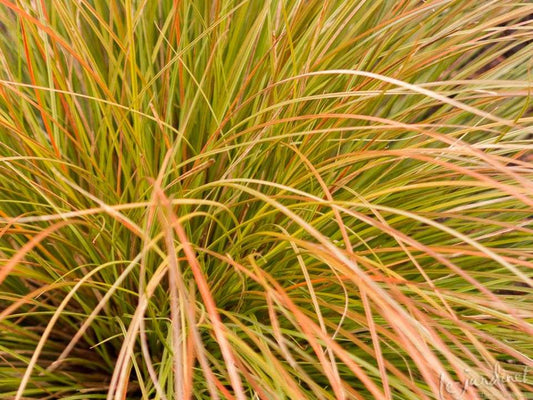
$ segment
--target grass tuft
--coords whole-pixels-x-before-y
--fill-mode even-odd
[[[212,0],[0,0],[0,399],[406,399],[526,399],[533,390],[533,134],[533,5],[526,1],[418,0]]]

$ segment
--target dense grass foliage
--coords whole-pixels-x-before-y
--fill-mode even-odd
[[[455,399],[525,399],[533,390],[533,290],[533,118],[531,98],[533,87],[533,3],[511,0],[0,0],[0,398],[5,399]]]

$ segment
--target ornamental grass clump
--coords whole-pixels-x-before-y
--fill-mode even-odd
[[[526,399],[533,391],[533,155],[533,3],[513,0],[263,0],[0,0],[0,399],[409,399]]]

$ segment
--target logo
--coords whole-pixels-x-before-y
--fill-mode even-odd
[[[525,366],[521,372],[511,374],[501,369],[500,363],[496,363],[493,368],[490,376],[473,375],[471,370],[467,369],[464,370],[466,377],[463,382],[458,382],[450,381],[442,372],[439,378],[439,400],[451,399],[456,400],[463,400],[465,395],[469,389],[479,389],[489,387],[504,385],[510,383],[527,383],[529,367]]]

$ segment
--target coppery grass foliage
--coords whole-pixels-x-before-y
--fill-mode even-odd
[[[532,356],[533,179],[532,150],[533,4],[527,1],[299,0],[0,0],[0,399],[432,399],[465,398],[521,399],[533,391]],[[489,384],[495,372],[509,382]]]

